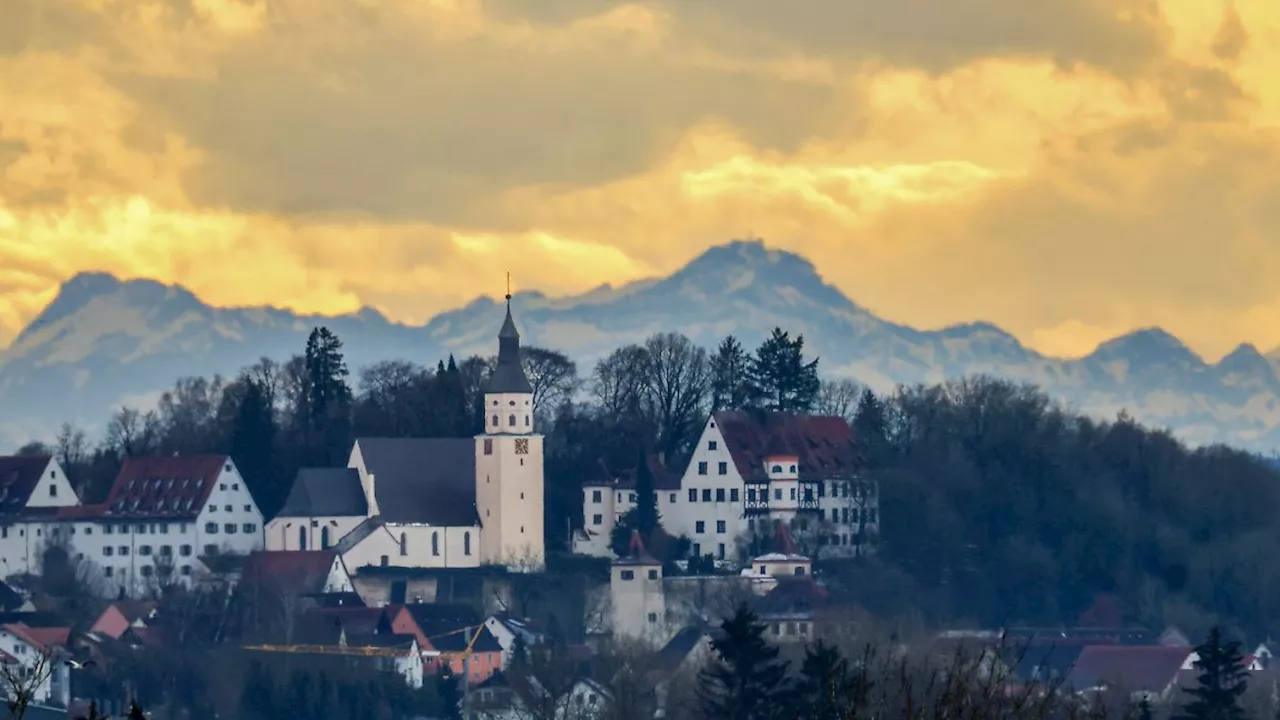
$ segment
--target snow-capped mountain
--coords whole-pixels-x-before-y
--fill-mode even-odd
[[[1110,417],[1122,409],[1152,425],[1170,427],[1193,443],[1223,441],[1267,452],[1280,448],[1280,350],[1267,357],[1247,344],[1211,365],[1162,329],[1142,330],[1108,341],[1084,359],[1066,360],[1041,356],[995,325],[978,322],[925,332],[879,319],[824,282],[811,263],[798,255],[769,249],[760,241],[738,241],[712,248],[670,276],[614,287],[604,286],[577,296],[553,299],[536,292],[521,293],[513,300],[526,342],[561,349],[586,367],[613,349],[661,331],[678,331],[709,348],[731,333],[753,348],[776,326],[803,335],[826,375],[853,377],[881,390],[899,383],[935,382],[968,374],[987,373],[1035,383],[1083,411]],[[65,419],[95,430],[119,404],[144,405],[183,375],[231,375],[264,356],[282,360],[302,350],[311,327],[324,323],[343,339],[349,365],[355,369],[382,359],[402,358],[432,364],[448,354],[491,353],[502,315],[501,302],[486,297],[439,315],[422,327],[398,325],[372,309],[337,317],[302,316],[275,308],[212,308],[184,289],[149,281],[121,281],[104,274],[81,274],[66,283],[53,303],[0,356],[0,450],[31,438],[48,438]]]

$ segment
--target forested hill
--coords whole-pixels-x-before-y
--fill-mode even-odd
[[[1117,595],[1133,620],[1157,630],[1170,623],[1196,635],[1218,620],[1256,636],[1280,633],[1280,571],[1269,555],[1280,543],[1280,473],[1268,460],[1220,446],[1191,451],[1165,432],[1148,430],[1123,417],[1104,423],[1067,412],[1034,388],[985,378],[906,388],[879,399],[848,381],[822,381],[818,362],[807,356],[802,339],[777,331],[753,352],[729,338],[710,351],[677,334],[658,334],[641,344],[621,348],[584,370],[553,349],[525,348],[524,363],[535,390],[536,422],[546,437],[548,547],[563,550],[570,526],[581,526],[581,481],[597,474],[602,460],[614,469],[633,466],[641,444],[661,450],[678,472],[710,408],[756,407],[846,415],[854,421],[867,472],[881,482],[883,536],[877,557],[837,571],[830,578],[878,616],[918,616],[931,625],[1071,624],[1100,595]],[[345,464],[353,436],[470,436],[480,430],[479,394],[492,360],[478,357],[442,360],[434,369],[392,359],[348,374],[339,339],[326,331],[314,333],[304,353],[283,362],[262,361],[231,380],[187,377],[164,395],[155,413],[121,410],[98,445],[68,426],[53,448],[85,497],[101,498],[125,455],[216,452],[234,455],[261,506],[269,513],[279,507],[299,466]]]

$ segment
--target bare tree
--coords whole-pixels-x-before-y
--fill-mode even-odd
[[[863,389],[861,385],[852,379],[821,380],[814,408],[815,414],[840,417],[852,422]]]
[[[557,351],[536,347],[528,347],[521,350],[522,364],[533,390],[533,409],[535,416],[541,417],[544,411],[552,410],[571,399],[579,384],[576,364],[565,355]]]
[[[700,425],[707,406],[712,376],[710,363],[706,351],[695,345],[686,336],[676,333],[661,333],[648,338],[644,347],[647,358],[644,380],[647,409],[659,432],[659,448],[670,458],[684,450],[692,428]]]

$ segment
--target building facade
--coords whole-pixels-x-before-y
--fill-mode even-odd
[[[859,478],[852,429],[844,418],[742,411],[714,413],[709,417],[688,466],[680,477],[665,481],[655,474],[657,502],[664,528],[673,535],[685,535],[693,542],[693,553],[741,563],[752,557],[753,540],[772,537],[775,524],[788,523],[805,553],[817,557],[851,557],[864,551],[879,531],[878,489],[874,483]],[[609,538],[616,521],[636,504],[634,481],[607,476],[584,484],[584,529],[574,534],[575,553],[610,557]]]

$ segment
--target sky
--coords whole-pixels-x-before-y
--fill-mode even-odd
[[[75,272],[94,270],[179,283],[216,305],[272,305],[333,314],[371,305],[397,320],[416,323],[480,295],[499,295],[509,269],[518,288],[560,295],[670,272],[710,246],[749,236],[809,257],[827,280],[881,317],[925,328],[981,319],[996,322],[1042,353],[1074,356],[1121,332],[1158,324],[1212,360],[1244,341],[1267,351],[1280,345],[1280,7],[1274,0],[501,0],[0,0],[0,347],[8,343]]]

